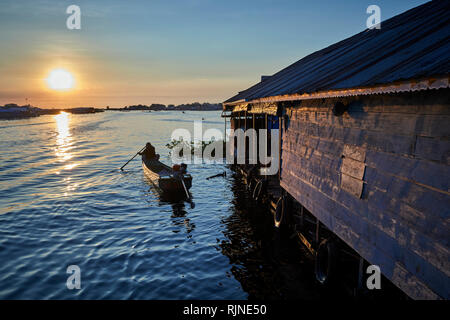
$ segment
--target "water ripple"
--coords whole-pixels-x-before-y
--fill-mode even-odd
[[[258,258],[261,265],[269,263],[261,257],[258,239],[263,233],[255,235],[250,223],[237,206],[236,197],[242,194],[242,190],[235,191],[235,181],[229,171],[227,179],[208,180],[204,178],[228,169],[221,165],[192,165],[189,169],[194,177],[192,192],[196,205],[193,210],[184,202],[169,202],[162,200],[143,174],[139,160],[134,160],[123,172],[117,169],[141,148],[146,141],[152,141],[164,160],[168,162],[168,151],[164,146],[170,139],[171,132],[180,126],[193,131],[193,121],[205,116],[204,128],[224,128],[219,112],[186,112],[180,120],[181,114],[175,112],[151,113],[122,113],[106,112],[102,114],[84,115],[43,116],[35,119],[0,124],[0,236],[0,298],[5,299],[243,299],[255,294],[253,287],[266,288],[265,280],[255,277],[260,267],[248,262]],[[67,290],[67,266],[75,264],[81,268],[81,290]]]

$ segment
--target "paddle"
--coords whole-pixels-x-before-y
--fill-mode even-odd
[[[192,209],[195,207],[195,203],[193,202],[189,193],[186,187],[184,182],[184,178],[182,176],[181,178],[181,182],[183,186],[185,192],[188,198],[188,202],[190,202],[190,205]]]
[[[214,178],[219,177],[221,176],[226,177],[226,172],[224,171],[223,173],[217,174],[206,178],[206,180],[208,180]]]
[[[136,153],[130,160],[127,160],[129,161],[125,163],[125,164],[119,169],[123,171],[123,168],[131,161],[147,147],[144,146],[141,150]]]

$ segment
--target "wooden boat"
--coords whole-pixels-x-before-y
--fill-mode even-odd
[[[179,194],[182,196],[186,195],[181,179],[174,177],[173,173],[172,168],[159,161],[155,159],[147,159],[145,155],[146,154],[142,154],[142,164],[144,172],[146,175],[157,189],[165,193],[169,193],[174,195]],[[185,185],[188,191],[192,185],[192,176],[189,174],[183,174],[183,180]]]

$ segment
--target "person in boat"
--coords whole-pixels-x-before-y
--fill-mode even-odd
[[[173,177],[177,179],[181,179],[183,175],[181,170],[181,166],[177,164],[176,164],[172,166],[173,176]]]
[[[176,164],[172,166],[173,176],[178,179],[180,179],[184,176],[183,175],[187,173],[187,165],[184,163],[179,164],[181,165]]]
[[[180,166],[181,172],[182,174],[186,174],[187,172],[187,164],[183,163],[182,162]]]
[[[156,154],[154,146],[152,144],[148,142],[147,144],[146,142],[146,147],[144,151],[140,153],[141,155],[145,155],[147,159],[152,160],[159,160],[159,154]]]

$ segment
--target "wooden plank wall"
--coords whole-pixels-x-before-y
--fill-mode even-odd
[[[370,263],[380,266],[382,273],[412,298],[421,299],[449,298],[450,286],[449,224],[450,196],[450,88],[412,93],[309,100],[299,102],[286,108],[288,120],[285,124],[282,149],[282,175],[281,186]],[[348,111],[341,116],[332,115],[332,107],[339,101],[349,105]]]

